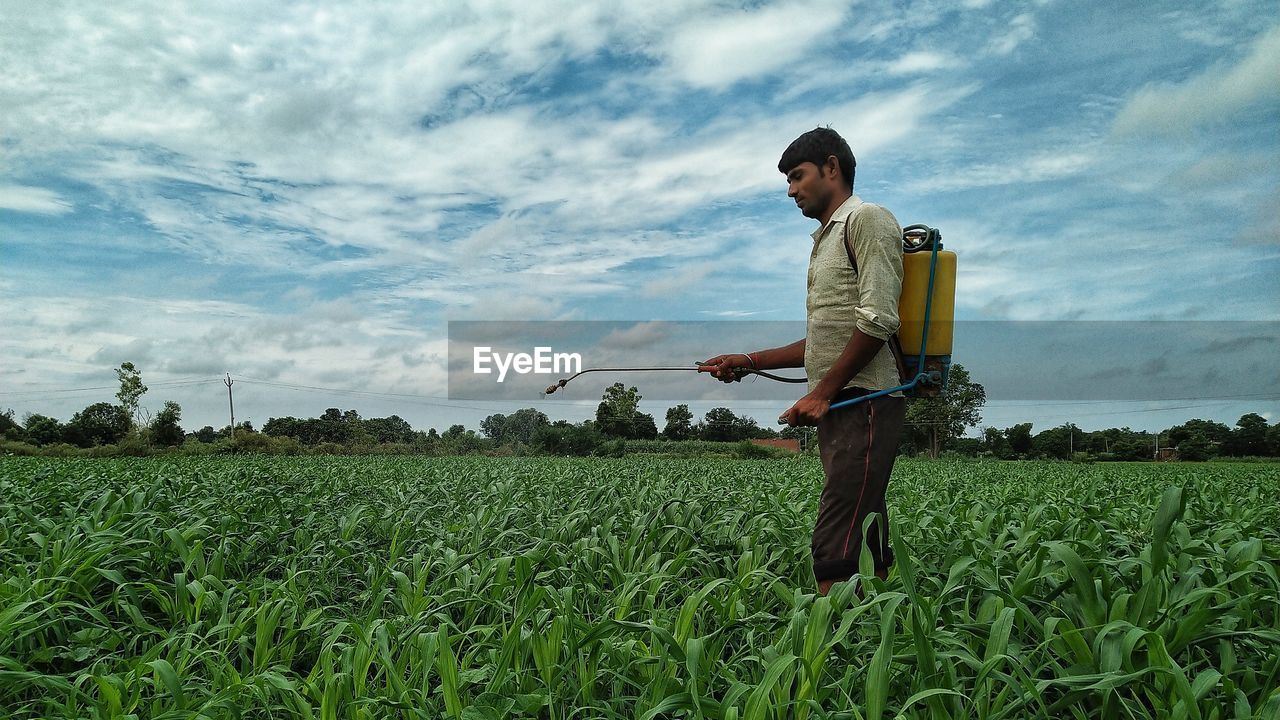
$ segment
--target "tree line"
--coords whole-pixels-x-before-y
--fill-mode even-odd
[[[1032,423],[1022,423],[1003,429],[984,427],[979,438],[962,437],[950,441],[953,454],[1002,459],[1042,459],[1111,460],[1126,461],[1160,459],[1201,461],[1219,458],[1280,457],[1280,423],[1269,425],[1264,417],[1255,413],[1246,413],[1231,427],[1216,421],[1194,419],[1158,432],[1136,431],[1126,427],[1085,432],[1071,422],[1032,434]]]
[[[11,409],[0,414],[0,452],[32,454],[92,449],[102,454],[140,454],[161,449],[195,452],[333,453],[354,452],[396,452],[438,454],[496,453],[505,454],[614,455],[641,448],[658,449],[677,443],[695,453],[697,443],[743,443],[758,439],[813,439],[812,428],[773,429],[724,407],[713,408],[697,420],[686,403],[667,409],[661,431],[654,416],[642,411],[639,389],[617,382],[605,389],[593,419],[576,423],[552,419],[534,407],[487,416],[476,431],[457,423],[442,432],[416,430],[402,417],[364,418],[354,409],[330,408],[315,418],[271,417],[258,432],[249,422],[217,428],[208,425],[191,432],[183,431],[179,404],[168,400],[154,416],[139,405],[147,389],[136,366],[125,362],[115,371],[119,380],[118,403],[94,402],[65,421],[34,413],[17,422]],[[966,430],[980,426],[986,391],[958,363],[952,367],[948,387],[941,397],[910,399],[900,450],[904,455],[949,455],[1003,459],[1144,460],[1156,459],[1207,460],[1220,457],[1280,457],[1280,422],[1271,425],[1260,415],[1248,412],[1233,426],[1197,418],[1154,434],[1124,427],[1087,432],[1070,423],[1033,433],[1031,422],[1005,428],[981,427],[979,437],[965,437]]]

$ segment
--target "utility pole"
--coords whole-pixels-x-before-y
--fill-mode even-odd
[[[231,387],[232,389],[233,382],[228,373],[225,381],[224,382],[228,389],[228,395],[230,414],[230,437],[234,439],[235,422],[234,419],[234,407]]]

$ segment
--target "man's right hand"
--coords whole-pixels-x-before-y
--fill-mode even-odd
[[[715,377],[725,383],[740,381],[747,369],[754,369],[750,359],[744,353],[734,353],[715,356],[700,364],[697,371],[710,373]]]

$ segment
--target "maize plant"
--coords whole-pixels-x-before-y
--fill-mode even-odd
[[[827,597],[815,595],[808,545],[823,473],[815,460],[324,457],[180,457],[100,460],[0,458],[0,716],[16,718],[580,718],[732,720],[934,718],[1280,718],[1280,464],[1101,464],[899,461],[888,491],[896,565],[887,578],[838,584]]]

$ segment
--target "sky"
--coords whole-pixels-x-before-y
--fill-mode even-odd
[[[591,417],[599,394],[483,403],[448,398],[448,321],[803,321],[811,222],[797,211],[776,168],[782,149],[801,132],[828,124],[848,139],[857,158],[856,193],[910,223],[935,225],[959,260],[956,320],[1160,323],[1171,332],[1280,320],[1280,20],[1273,2],[1226,0],[1200,3],[1024,2],[640,2],[42,3],[0,0],[0,408],[67,418],[91,402],[114,401],[117,365],[133,361],[150,389],[142,404],[155,412],[168,399],[183,405],[183,426],[226,425],[229,373],[238,421],[354,408],[367,418],[398,414],[418,428],[478,425],[487,414],[535,406],[556,420]],[[1132,397],[991,398],[981,424],[1160,429],[1197,416],[1231,424],[1247,411],[1280,421],[1280,382],[1272,363],[1250,387],[1195,381],[1161,401]],[[689,397],[695,413],[720,404],[768,423],[787,402]],[[737,344],[669,358],[680,366],[719,353],[760,349],[744,331]],[[1227,343],[1198,357],[1206,373],[1234,351]],[[1252,347],[1275,346],[1278,337],[1249,324]],[[996,384],[1003,370],[987,362],[973,380]],[[674,400],[651,400],[640,407],[660,418]],[[1143,374],[1164,369],[1154,356],[1140,361]]]

